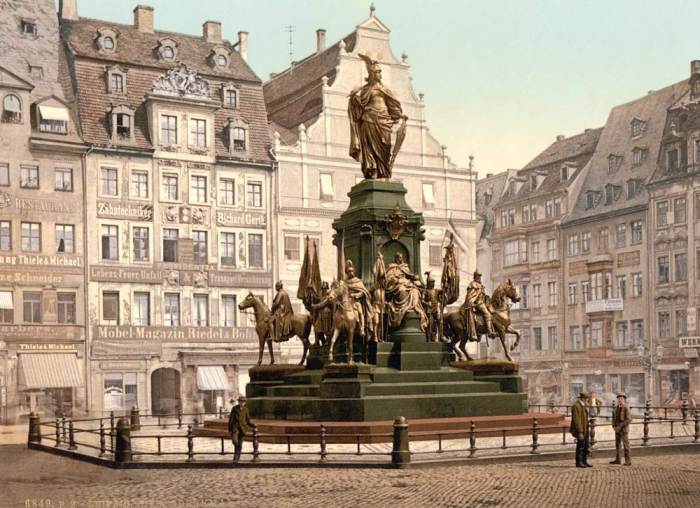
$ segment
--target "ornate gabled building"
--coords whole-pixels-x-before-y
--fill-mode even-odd
[[[83,148],[73,112],[66,102],[67,66],[60,49],[59,30],[54,0],[21,1],[9,0],[2,3],[0,25],[0,423],[16,423],[33,411],[45,417],[79,414],[86,408],[85,374],[86,370],[85,329],[84,243],[85,235],[81,201],[84,179],[81,163]]]
[[[423,271],[431,270],[437,280],[442,266],[443,248],[451,232],[459,246],[458,260],[462,274],[471,273],[475,266],[475,244],[476,224],[473,199],[475,172],[458,167],[449,160],[445,147],[434,138],[428,129],[423,95],[413,92],[407,55],[396,57],[390,45],[390,31],[371,10],[371,16],[361,23],[347,36],[326,48],[325,30],[317,30],[317,51],[271,78],[264,85],[266,105],[274,134],[274,150],[279,166],[276,176],[276,196],[275,209],[279,214],[276,233],[279,243],[273,257],[279,261],[279,275],[293,294],[298,283],[306,236],[316,240],[320,248],[320,265],[323,279],[328,280],[337,276],[336,250],[332,245],[333,236],[332,221],[346,209],[349,202],[347,194],[362,178],[359,164],[349,157],[350,130],[347,110],[349,93],[364,84],[367,73],[365,64],[358,54],[365,54],[380,62],[384,84],[397,96],[408,119],[407,134],[393,171],[393,179],[401,181],[408,190],[407,203],[425,216],[425,239],[421,254]],[[463,276],[463,286],[469,281]]]
[[[516,350],[522,376],[527,382],[530,400],[535,403],[561,399],[562,372],[561,367],[564,322],[561,310],[562,282],[561,267],[564,262],[560,240],[561,223],[574,207],[578,190],[585,177],[587,166],[597,146],[602,129],[589,129],[583,133],[567,138],[558,135],[557,140],[520,170],[509,172],[502,194],[493,207],[493,228],[489,236],[491,255],[491,286],[493,287],[509,277],[518,288],[522,300],[511,308],[511,318],[514,325],[522,334],[520,345]],[[494,353],[498,354],[501,345],[493,341]]]
[[[75,100],[88,150],[85,163],[86,179],[87,252],[89,297],[88,311],[90,355],[90,409],[95,412],[124,411],[135,405],[156,412],[215,410],[241,389],[239,379],[257,359],[257,338],[248,316],[239,313],[237,305],[249,291],[269,298],[273,280],[270,185],[273,162],[261,81],[246,63],[248,34],[240,31],[235,45],[222,38],[221,23],[205,21],[201,37],[155,30],[153,8],[136,6],[133,26],[77,17],[75,0],[62,1],[61,33],[70,67]]]
[[[651,321],[655,280],[650,278],[652,264],[650,236],[656,232],[649,219],[647,182],[656,169],[668,108],[687,92],[687,82],[681,82],[648,94],[631,102],[614,107],[609,115],[573,209],[564,222],[561,239],[563,283],[560,300],[565,317],[563,379],[564,397],[567,401],[582,389],[602,393],[605,400],[612,400],[616,391],[625,390],[632,405],[643,405],[644,400],[654,396],[649,353],[656,345],[655,327]]]
[[[668,111],[655,170],[648,183],[649,201],[649,234],[648,238],[650,278],[649,291],[649,329],[654,340],[644,345],[648,348],[650,381],[654,387],[655,404],[678,404],[683,400],[700,400],[700,368],[698,364],[698,350],[700,343],[697,321],[700,303],[700,239],[697,226],[700,222],[700,60],[690,63],[690,76],[677,99]]]

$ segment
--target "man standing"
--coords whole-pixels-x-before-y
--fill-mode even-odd
[[[473,274],[473,281],[469,284],[464,302],[460,308],[460,312],[466,325],[467,334],[467,338],[472,341],[479,341],[479,335],[477,331],[475,317],[475,312],[479,312],[483,316],[487,331],[488,336],[492,338],[497,336],[493,328],[491,313],[486,306],[485,297],[485,287],[481,281],[482,275],[477,268]]]
[[[617,394],[617,405],[614,410],[612,424],[615,432],[616,454],[616,459],[610,464],[621,464],[621,448],[624,448],[625,465],[630,466],[631,464],[629,437],[629,426],[631,422],[631,413],[629,408],[626,404],[626,394],[621,392]]]
[[[251,431],[254,424],[250,417],[249,411],[246,405],[246,399],[243,395],[238,398],[238,404],[233,407],[229,416],[228,429],[231,434],[234,447],[234,461],[238,462],[240,458],[243,443],[245,435]],[[233,399],[229,402],[233,403]]]
[[[592,392],[589,400],[590,414],[596,417],[600,415],[600,409],[602,405],[602,401],[597,396],[596,392]]]
[[[581,392],[577,401],[572,408],[572,415],[570,428],[570,432],[576,440],[576,467],[594,467],[588,463],[589,445],[589,430],[588,423],[589,413],[587,407],[588,393]]]
[[[283,340],[288,337],[291,332],[292,319],[293,315],[293,310],[289,295],[283,288],[282,282],[278,281],[275,286],[277,292],[273,302],[271,310],[273,317],[273,335],[272,339],[276,342]]]

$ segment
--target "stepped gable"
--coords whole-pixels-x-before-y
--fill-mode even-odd
[[[276,75],[264,84],[264,95],[270,121],[286,129],[293,129],[302,123],[308,124],[322,112],[322,78],[326,75],[331,85],[336,75],[336,68],[339,64],[339,60],[341,41],[338,42],[319,53],[312,54],[281,73]],[[356,39],[356,31],[342,39],[345,45],[345,52],[352,52]],[[289,137],[297,135],[292,130]],[[285,138],[283,131],[278,131]]]
[[[584,221],[601,214],[621,213],[629,209],[646,207],[649,199],[647,192],[643,184],[647,182],[655,170],[666,118],[667,109],[675,103],[688,89],[688,81],[682,81],[646,95],[636,100],[614,107],[610,113],[591,161],[585,180],[577,197],[575,206],[565,222]],[[642,185],[631,197],[628,193],[627,182],[632,179],[638,180]],[[633,152],[634,148],[647,151],[645,157],[637,164],[633,163]],[[632,122],[642,122],[641,135],[632,136]],[[608,185],[613,187],[613,200],[609,205],[605,201],[605,192]],[[613,156],[617,162],[614,171],[609,170],[609,160]],[[594,193],[594,208],[588,206],[588,193]]]
[[[221,101],[221,84],[232,83],[239,87],[240,109],[219,108],[215,113],[215,146],[217,155],[226,158],[234,158],[228,149],[225,128],[231,116],[238,116],[249,124],[249,148],[247,160],[269,162],[270,135],[260,79],[227,40],[218,43],[208,42],[201,37],[163,31],[143,32],[132,26],[85,18],[75,21],[63,20],[60,32],[73,68],[74,87],[80,91],[77,102],[85,140],[98,145],[109,145],[112,141],[106,114],[113,105],[125,105],[135,110],[134,143],[127,146],[143,150],[154,149],[149,133],[145,96],[152,91],[154,81],[182,62],[209,83],[210,99],[215,103]],[[127,72],[126,95],[112,96],[106,93],[106,69],[117,65]],[[95,42],[99,30],[104,28],[114,30],[118,35],[115,51],[109,53],[101,52]],[[177,58],[171,62],[159,59],[157,49],[159,41],[168,38],[177,42]],[[225,69],[215,68],[207,63],[214,47],[222,47],[228,50],[229,67]]]

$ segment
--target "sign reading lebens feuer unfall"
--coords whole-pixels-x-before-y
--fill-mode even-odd
[[[217,225],[224,226],[235,226],[258,227],[267,227],[267,215],[263,212],[243,212],[224,210],[217,210],[216,215],[216,219]]]
[[[123,340],[127,341],[134,340],[145,340],[163,342],[244,342],[257,340],[256,328],[244,327],[192,327],[182,326],[178,327],[138,326],[106,326],[98,325],[93,327],[93,340]]]
[[[99,217],[120,219],[126,219],[146,221],[151,221],[153,217],[153,209],[152,205],[121,202],[97,201],[97,214]]]
[[[211,265],[193,265],[173,264],[172,267],[158,264],[153,268],[126,267],[93,265],[90,266],[90,280],[96,282],[111,282],[157,284],[169,283],[184,286],[199,285],[212,287],[263,288],[269,288],[272,284],[272,274],[267,272],[222,271],[214,269]],[[207,277],[202,279],[202,273]]]

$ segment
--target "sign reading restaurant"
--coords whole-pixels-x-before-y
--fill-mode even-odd
[[[98,325],[93,327],[93,339],[100,340],[118,340],[133,341],[146,340],[156,342],[227,342],[256,340],[257,336],[255,328],[249,327],[194,327],[122,326],[104,326]]]
[[[685,337],[679,337],[679,348],[691,348],[700,347],[700,336],[687,336]]]
[[[153,207],[150,205],[143,205],[130,203],[101,201],[97,201],[97,213],[98,217],[106,218],[134,220],[147,221],[151,221],[153,217]]]

